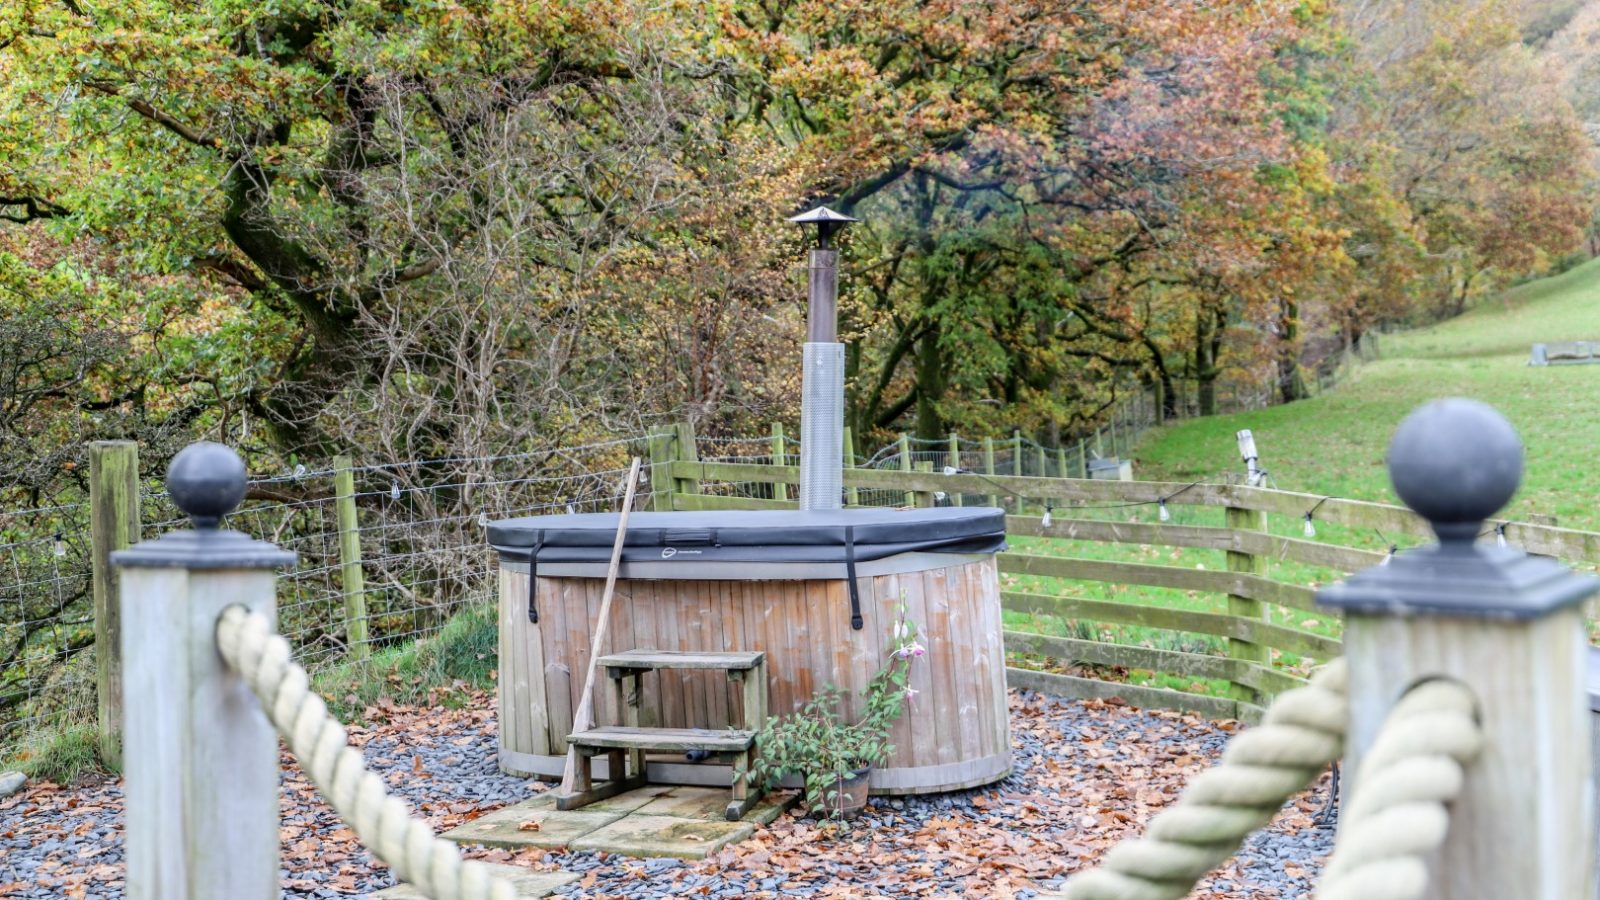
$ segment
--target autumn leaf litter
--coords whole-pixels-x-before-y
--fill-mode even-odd
[[[590,853],[515,852],[470,848],[472,857],[581,874],[562,894],[604,900],[660,898],[1030,898],[1096,858],[1176,799],[1187,779],[1214,761],[1234,726],[1167,712],[1138,710],[1114,701],[1077,701],[1012,690],[1010,699],[1016,767],[1011,778],[988,788],[915,798],[875,798],[858,825],[841,835],[791,814],[704,861],[646,860]],[[384,705],[367,709],[367,727],[352,727],[350,736],[387,782],[441,831],[546,790],[545,785],[499,774],[495,764],[493,695],[474,694],[464,709]],[[67,788],[41,783],[0,804],[0,898],[123,898],[121,782],[102,775]],[[282,799],[283,895],[286,900],[364,896],[391,884],[389,873],[362,848],[285,755]],[[1192,896],[1222,900],[1269,900],[1307,897],[1333,835],[1311,819],[1325,797],[1326,776],[1315,790],[1292,800],[1269,828],[1258,834]]]

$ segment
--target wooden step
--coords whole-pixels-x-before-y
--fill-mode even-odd
[[[756,668],[764,662],[765,651],[698,652],[651,650],[631,650],[625,652],[603,656],[598,660],[599,664],[617,672],[663,669],[684,669],[746,671]],[[610,677],[622,677],[619,673]]]
[[[754,743],[754,733],[750,731],[723,729],[646,728],[640,727],[604,726],[568,735],[568,741],[582,748],[623,749],[684,752],[692,750],[701,750],[719,753],[738,753],[750,749]]]

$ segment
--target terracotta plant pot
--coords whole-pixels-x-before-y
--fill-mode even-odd
[[[829,789],[826,794],[836,790],[838,795],[831,797],[825,796],[821,802],[812,808],[811,813],[820,818],[836,818],[846,820],[854,819],[865,806],[868,798],[871,766],[867,766],[838,778],[835,786]]]

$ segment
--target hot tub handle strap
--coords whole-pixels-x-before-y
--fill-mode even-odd
[[[853,526],[845,526],[845,554],[848,588],[851,605],[851,626],[853,630],[863,630],[864,624],[861,609],[856,573]]]
[[[534,543],[529,551],[529,585],[527,601],[528,622],[536,624],[540,621],[536,603],[537,581],[537,558],[543,544],[543,530],[536,532]]]

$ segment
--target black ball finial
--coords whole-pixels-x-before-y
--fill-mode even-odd
[[[171,460],[166,481],[167,489],[175,504],[189,516],[196,530],[218,529],[221,519],[236,509],[245,496],[247,476],[244,462],[234,450],[222,444],[203,441],[188,445]]]
[[[1398,427],[1388,449],[1388,466],[1392,484],[1399,497],[1414,511],[1429,521],[1442,544],[1471,544],[1476,538],[1483,522],[1502,509],[1518,489],[1523,471],[1523,446],[1514,428],[1498,411],[1483,402],[1462,398],[1452,398],[1431,402],[1412,412]]]

